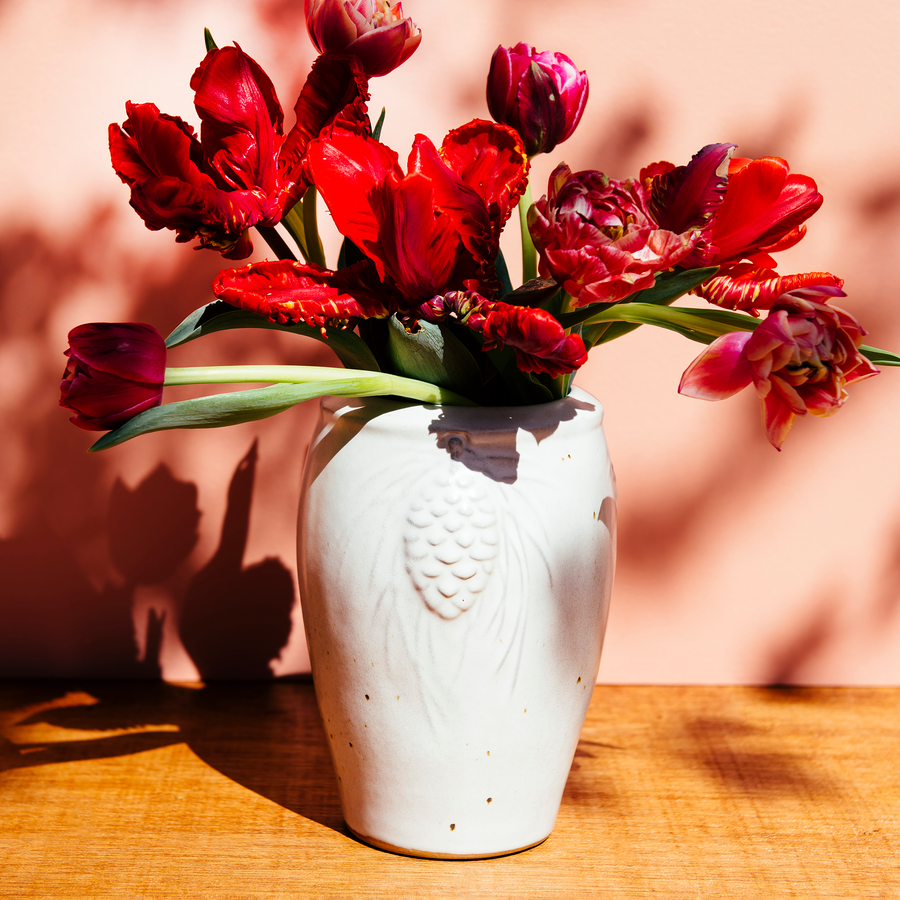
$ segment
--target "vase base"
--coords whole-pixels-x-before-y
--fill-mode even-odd
[[[495,858],[518,853],[536,847],[545,841],[549,835],[537,841],[512,849],[482,853],[453,853],[431,852],[402,847],[364,835],[347,825],[348,831],[359,840],[378,849],[405,856],[420,858],[450,860],[471,860]]]

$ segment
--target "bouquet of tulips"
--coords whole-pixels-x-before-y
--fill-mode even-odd
[[[530,158],[566,140],[579,124],[588,98],[588,77],[561,53],[537,52],[526,44],[496,49],[487,76],[487,106],[493,121],[478,118],[450,131],[439,146],[417,134],[405,166],[379,139],[385,111],[373,124],[367,108],[368,80],[394,70],[418,48],[422,32],[390,0],[306,0],[306,26],[319,54],[294,106],[295,123],[288,133],[274,87],[262,68],[237,45],[220,49],[206,32],[207,54],[191,78],[201,133],[150,103],[126,103],[127,121],[109,126],[113,168],[130,190],[130,204],[151,230],[165,229],[235,261],[250,256],[253,227],[276,258],[221,271],[211,287],[215,299],[190,314],[165,340],[149,324],[85,324],[71,331],[61,400],[79,427],[107,432],[91,449],[102,449],[155,430],[219,426],[264,418],[313,397],[391,395],[427,403],[502,406],[549,402],[563,397],[590,350],[646,324],[663,327],[707,346],[681,377],[679,392],[703,399],[724,399],[751,385],[760,397],[765,434],[779,450],[797,415],[831,416],[844,403],[847,386],[878,373],[875,364],[898,365],[900,356],[862,345],[864,329],[834,302],[844,296],[841,279],[826,272],[779,275],[774,254],[797,243],[823,199],[811,177],[793,173],[782,158],[737,158],[733,143],[707,144],[684,165],[656,161],[626,181],[558,165],[544,193],[534,204],[528,180]],[[204,335],[234,328],[274,328],[326,341],[345,368],[289,366],[167,367],[167,351]],[[500,248],[500,233],[517,208],[522,240],[522,285],[514,288]],[[263,386],[162,405],[165,384],[255,383]],[[320,194],[344,240],[333,268],[324,259],[315,216]],[[710,302],[706,309],[671,306],[689,292]]]

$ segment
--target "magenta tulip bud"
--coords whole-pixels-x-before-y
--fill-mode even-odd
[[[133,323],[94,323],[79,325],[69,333],[68,361],[60,387],[60,405],[76,413],[70,420],[84,430],[104,431],[114,429],[143,411],[161,404],[166,364],[166,346],[163,338],[152,326]]]
[[[487,84],[487,100],[490,113],[496,121],[513,127],[522,136],[528,156],[548,152],[571,136],[582,116],[588,97],[588,80],[585,72],[578,70],[570,59],[562,53],[538,52],[528,44],[520,43],[511,48],[498,47],[492,58]]]
[[[385,75],[407,60],[419,45],[422,31],[409,19],[403,16],[401,3],[391,4],[390,0],[305,0],[305,12],[308,31],[313,44],[320,53],[352,54],[360,59],[364,73],[370,77]]]

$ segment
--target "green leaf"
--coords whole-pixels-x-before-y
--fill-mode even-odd
[[[760,321],[750,316],[723,310],[700,310],[688,308],[675,308],[651,304],[626,302],[609,307],[595,317],[592,323],[623,322],[633,325],[649,324],[675,331],[690,339],[707,344],[717,337],[736,330],[753,331]]]
[[[495,263],[495,270],[497,277],[501,284],[501,288],[500,295],[501,299],[512,293],[512,287],[507,265],[502,250],[498,250],[498,254]]]
[[[627,302],[638,302],[662,305],[668,305],[697,287],[715,275],[719,271],[716,265],[708,268],[685,270],[674,270],[661,273],[657,276],[653,287],[642,290],[629,297]]]
[[[212,50],[219,49],[213,38],[209,29],[204,27],[204,36],[205,44],[207,52]]]
[[[894,352],[872,347],[863,344],[860,348],[860,352],[876,365],[890,366],[900,366],[900,356]]]
[[[636,292],[620,303],[624,304],[639,303],[658,305],[669,305],[706,281],[718,271],[718,267],[682,271],[676,270],[658,274],[653,287]],[[610,309],[612,305],[598,304],[591,306],[590,305],[558,317],[563,327],[568,328],[595,318],[599,312]],[[604,342],[610,339],[604,337]]]
[[[477,391],[481,382],[480,368],[470,352],[454,334],[445,326],[425,321],[419,321],[419,330],[412,335],[393,315],[388,321],[388,353],[395,371],[402,375],[445,387],[465,394]]]
[[[255,227],[257,231],[278,259],[283,260],[289,259],[296,260],[296,257],[274,226],[265,226],[257,224]]]
[[[386,110],[383,106],[379,117],[375,125],[371,130],[372,132],[372,136],[376,141],[380,141],[381,132],[385,121]]]
[[[173,348],[207,334],[241,328],[253,328],[273,330],[305,335],[324,343],[332,349],[346,368],[376,371],[380,368],[370,350],[354,331],[325,327],[325,338],[319,329],[304,324],[290,325],[281,325],[270,321],[261,315],[236,308],[222,301],[214,301],[194,311],[176,327],[166,340],[167,348]]]
[[[93,452],[104,450],[146,433],[182,428],[210,428],[243,423],[272,416],[306,400],[336,390],[330,383],[323,392],[320,384],[278,384],[258,389],[237,391],[166,404],[142,412],[117,429],[106,434],[89,449]]]
[[[340,247],[337,266],[337,271],[348,267],[367,258],[357,245],[345,236]]]
[[[104,435],[89,449],[93,452],[107,449],[144,434],[162,430],[210,428],[228,426],[270,417],[307,400],[324,396],[362,397],[391,395],[423,402],[475,406],[473,402],[453,392],[422,382],[378,372],[362,372],[335,369],[334,375],[325,380],[296,383],[279,383],[256,389],[235,391],[166,404],[144,411],[115,430]]]
[[[638,328],[640,325],[620,322],[604,322],[593,325],[582,326],[582,337],[586,350],[590,350],[595,346],[613,340]]]
[[[309,253],[307,247],[305,228],[302,213],[302,202],[295,202],[282,218],[281,223],[291,236],[301,253],[305,261],[309,262]]]

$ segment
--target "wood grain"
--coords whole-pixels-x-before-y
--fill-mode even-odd
[[[333,773],[310,684],[223,684],[195,687],[133,682],[9,682],[0,684],[0,885],[1,898],[452,898],[659,897],[672,898],[900,898],[900,863],[898,859],[900,688],[771,689],[739,687],[597,687],[575,759],[556,829],[546,843],[520,854],[487,861],[455,862],[409,859],[374,850],[349,836],[341,821]]]

